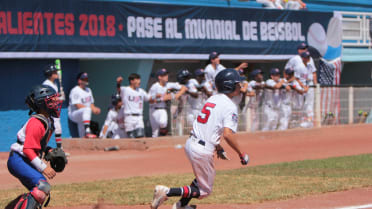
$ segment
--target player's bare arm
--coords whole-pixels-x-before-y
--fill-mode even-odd
[[[243,69],[248,67],[248,63],[246,62],[242,62],[239,66],[235,68],[236,70]]]
[[[92,113],[97,115],[100,114],[101,111],[99,107],[97,107],[92,103],[90,106],[92,110]]]
[[[82,104],[75,104],[75,107],[78,109],[85,108],[86,106]]]
[[[119,76],[119,78],[118,76],[116,80],[117,84],[117,91],[119,95],[121,91],[120,86],[121,88],[121,82],[123,81],[123,77],[121,76]]]
[[[249,159],[248,155],[242,152],[241,151],[237,141],[237,135],[229,128],[224,127],[223,136],[228,144],[230,144],[228,145],[234,149],[234,150],[238,155],[240,159],[242,164],[245,165],[248,163]]]
[[[177,101],[185,92],[186,94],[187,89],[188,91],[187,87],[182,85],[181,89],[176,93],[175,98]]]

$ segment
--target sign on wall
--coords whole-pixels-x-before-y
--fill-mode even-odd
[[[74,0],[56,1],[44,1],[6,0],[0,2],[0,57],[49,57],[72,58],[144,58],[167,59],[186,59],[199,58],[208,54],[212,51],[217,51],[233,59],[245,59],[261,58],[280,59],[296,53],[296,46],[301,42],[306,42],[310,25],[317,23],[326,29],[329,21],[334,13],[299,11],[292,11],[257,9],[188,6],[119,2],[85,1]]]

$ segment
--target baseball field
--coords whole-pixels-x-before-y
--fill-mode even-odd
[[[249,154],[251,160],[248,166],[244,167],[240,164],[238,157],[226,144],[222,143],[231,160],[227,161],[215,159],[215,165],[217,173],[212,195],[202,200],[192,200],[191,205],[195,204],[200,209],[219,208],[223,209],[248,208],[372,208],[372,129],[372,125],[363,124],[359,125],[338,126],[310,129],[297,129],[280,132],[239,133],[239,143],[244,151]],[[184,143],[187,137],[175,138],[165,137],[160,140],[152,139],[146,139],[134,141],[107,141],[103,142],[75,140],[69,142],[65,140],[65,150],[70,153],[69,162],[64,172],[58,174],[51,182],[52,186],[50,208],[76,208],[80,209],[97,208],[149,208],[154,186],[160,184],[176,187],[191,183],[193,178],[192,170],[184,153],[183,149],[179,149],[176,145]],[[8,153],[0,153],[0,207],[4,208],[6,204],[15,198],[25,190],[17,180],[8,173],[6,165]],[[121,148],[119,151],[104,152],[99,145],[104,143],[113,144],[119,144]],[[172,198],[159,208],[171,208],[171,204],[178,199]],[[82,143],[86,146],[76,146]]]

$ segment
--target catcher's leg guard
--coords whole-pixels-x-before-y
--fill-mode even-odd
[[[37,202],[41,205],[42,205],[47,198],[50,192],[51,187],[49,183],[45,181],[40,181],[36,188],[35,186],[33,189],[30,193]]]
[[[14,208],[15,209],[36,209],[41,208],[41,204],[37,201],[36,200],[31,194],[32,193],[27,193],[22,196],[19,201]]]

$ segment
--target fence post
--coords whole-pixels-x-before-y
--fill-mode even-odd
[[[354,98],[353,93],[353,88],[351,85],[349,88],[349,93],[348,102],[349,100],[348,108],[349,118],[348,116],[349,120],[348,123],[351,124],[352,124],[354,120],[353,117],[353,113],[354,109],[353,104],[354,103],[353,98]]]
[[[317,127],[321,127],[321,100],[320,102],[321,95],[320,84],[318,84],[320,83],[316,84],[315,95],[315,122],[316,122],[315,126]]]

